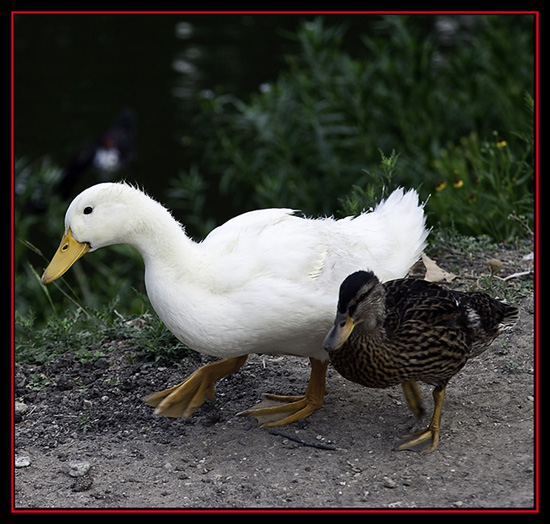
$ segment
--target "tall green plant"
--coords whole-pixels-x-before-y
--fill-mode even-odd
[[[442,178],[436,185],[430,203],[431,209],[442,227],[454,226],[458,231],[476,235],[486,234],[498,241],[509,240],[528,231],[534,222],[533,203],[533,183],[534,177],[532,160],[528,160],[532,152],[532,140],[514,151],[510,145],[514,139],[513,135],[507,140],[494,131],[492,138],[482,140],[474,133],[462,139],[458,145],[450,145],[448,149],[443,150],[434,164]],[[516,156],[518,149],[523,152],[521,157]]]

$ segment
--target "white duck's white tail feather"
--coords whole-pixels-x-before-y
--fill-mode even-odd
[[[403,188],[398,188],[376,206],[372,212],[363,213],[353,221],[363,230],[362,236],[368,239],[369,257],[365,258],[365,262],[371,266],[365,268],[373,271],[381,281],[404,277],[411,267],[420,257],[426,246],[429,231],[426,227],[426,218],[424,212],[424,205],[420,204],[418,193],[414,190],[404,191]]]

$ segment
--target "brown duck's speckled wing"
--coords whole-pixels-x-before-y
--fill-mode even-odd
[[[414,279],[401,279],[383,283],[386,293],[384,330],[385,334],[385,341],[370,341],[368,336],[360,337],[361,352],[353,351],[355,357],[344,359],[344,355],[331,357],[335,366],[344,376],[369,387],[385,387],[409,380],[420,380],[435,385],[443,385],[464,366],[468,358],[471,341],[466,325],[467,319],[464,310],[459,307],[456,299],[452,292],[435,284],[426,281]],[[387,350],[373,351],[372,345],[387,344]]]
[[[445,288],[423,280],[413,279],[400,279],[385,283],[386,297],[386,319],[384,327],[389,338],[401,329],[404,323],[412,321],[419,323],[423,323],[427,326],[453,326],[465,328],[466,318],[461,310],[453,293]]]
[[[401,380],[419,380],[436,386],[445,384],[464,366],[468,359],[471,340],[465,330],[457,326],[428,325],[424,322],[416,320],[410,320],[403,323],[392,339],[392,345],[396,351],[393,354],[393,366],[401,376]]]
[[[386,302],[387,319],[384,326],[389,336],[397,336],[407,321],[423,322],[428,329],[438,326],[462,330],[466,336],[465,340],[469,347],[469,357],[477,356],[484,351],[499,334],[516,324],[519,314],[518,309],[480,292],[464,292],[452,291],[433,283],[415,279],[401,279],[385,283],[387,297]]]

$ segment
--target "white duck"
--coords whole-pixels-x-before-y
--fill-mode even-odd
[[[147,294],[154,309],[170,331],[181,341],[199,352],[226,359],[202,367],[180,384],[147,397],[145,402],[156,407],[155,413],[173,417],[189,416],[204,402],[206,395],[213,396],[215,382],[224,376],[234,373],[243,365],[249,353],[298,355],[310,358],[312,369],[305,395],[297,397],[267,396],[284,403],[275,407],[251,410],[243,414],[277,416],[269,425],[287,424],[308,416],[321,406],[326,392],[325,383],[328,355],[322,347],[324,337],[331,327],[340,284],[347,275],[360,269],[371,270],[383,281],[404,276],[423,251],[428,233],[422,206],[415,191],[396,190],[372,211],[339,220],[330,218],[312,219],[297,217],[290,209],[263,209],[239,215],[214,230],[200,243],[193,242],[166,208],[135,187],[122,183],[104,183],[90,187],[75,198],[65,215],[65,233],[56,253],[42,276],[44,285],[60,277],[78,259],[86,253],[109,245],[124,243],[135,247],[144,258]]]

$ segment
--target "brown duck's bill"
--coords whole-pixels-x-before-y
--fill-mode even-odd
[[[75,240],[70,228],[63,237],[57,251],[42,275],[41,282],[45,285],[52,282],[60,277],[80,258],[90,249],[90,245],[86,243],[82,243]]]
[[[324,349],[329,352],[337,350],[346,342],[354,328],[354,323],[348,314],[344,313],[337,316],[333,327],[325,339],[323,346]]]

